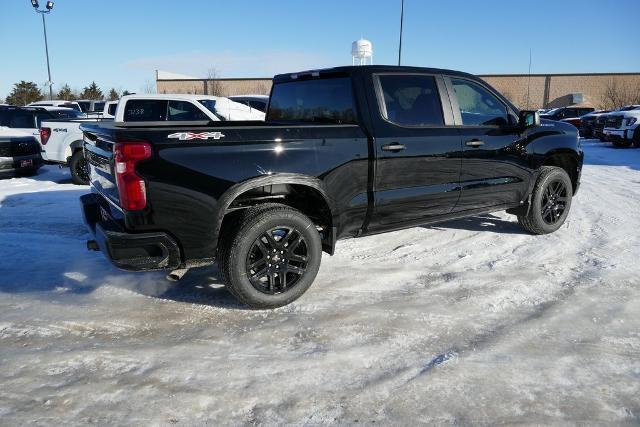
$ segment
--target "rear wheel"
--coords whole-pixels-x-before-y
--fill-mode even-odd
[[[77,185],[88,185],[90,180],[89,175],[89,167],[83,152],[82,150],[77,150],[73,155],[69,163],[70,170],[73,183]]]
[[[249,209],[244,213],[232,230],[226,232],[221,241],[218,256],[219,265],[225,284],[232,294],[243,303],[255,308],[273,308],[285,305],[297,299],[310,287],[318,272],[322,253],[320,235],[312,221],[302,213],[285,205],[270,204]]]
[[[518,221],[523,228],[533,234],[546,234],[554,232],[563,225],[568,215],[571,204],[573,191],[571,181],[566,171],[558,167],[554,167],[544,166],[535,185],[531,199],[531,203],[527,215],[518,215]]]
[[[633,146],[637,148],[640,148],[640,126],[638,126],[635,130],[633,137]]]

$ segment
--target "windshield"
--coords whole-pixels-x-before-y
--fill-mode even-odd
[[[205,100],[199,100],[200,103],[211,112],[220,120],[224,120],[224,118],[219,115],[216,111],[216,100],[207,99]]]

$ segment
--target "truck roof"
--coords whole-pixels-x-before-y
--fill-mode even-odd
[[[471,74],[459,71],[444,69],[423,67],[405,66],[381,65],[366,65],[362,66],[341,66],[337,67],[303,71],[276,75],[274,78],[274,82],[290,81],[294,76],[307,75],[315,75],[339,73],[353,74],[368,73],[366,74],[392,72],[419,73],[455,75],[463,77],[470,77],[476,79],[478,78]]]
[[[206,99],[215,100],[226,97],[215,96],[211,95],[195,94],[130,94],[132,95],[127,95],[121,98],[121,100],[138,99],[149,99],[172,100],[177,100],[182,99],[194,101]]]

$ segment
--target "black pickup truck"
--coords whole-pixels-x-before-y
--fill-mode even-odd
[[[222,278],[233,295],[248,305],[261,308],[282,306],[301,296],[316,278],[323,251],[333,255],[336,240],[383,232],[499,210],[515,214],[523,228],[534,234],[552,233],[564,223],[580,181],[583,157],[575,126],[564,123],[540,120],[537,113],[519,110],[485,82],[469,74],[447,70],[410,67],[366,66],[342,67],[275,76],[265,122],[169,121],[83,124],[85,154],[90,165],[92,193],[81,197],[85,220],[95,240],[88,241],[88,248],[101,251],[119,268],[136,271],[162,268],[172,272],[168,275],[178,280],[188,269],[217,262]],[[124,105],[147,117],[145,108],[158,109],[157,105]]]

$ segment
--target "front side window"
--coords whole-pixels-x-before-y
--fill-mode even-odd
[[[191,121],[208,120],[209,118],[198,108],[190,102],[186,101],[169,101],[168,105],[167,120],[172,121]]]
[[[115,115],[117,107],[118,104],[116,103],[114,104],[110,104],[108,108],[108,114],[111,115]]]
[[[165,100],[130,100],[126,102],[123,120],[126,122],[138,122],[161,121],[166,121],[167,101]]]
[[[339,77],[311,80],[301,80],[276,84],[273,89],[267,120],[274,121],[288,121],[337,124],[356,124],[356,118],[351,81],[349,77]]]
[[[463,125],[472,126],[503,126],[508,124],[508,116],[506,107],[496,96],[480,85],[469,80],[452,78],[451,80],[461,113]]]
[[[87,112],[87,111],[90,107],[90,102],[85,102],[79,101],[78,104],[80,107],[82,112]]]
[[[384,75],[378,76],[383,104],[384,103],[382,111],[384,118],[396,124],[407,126],[442,126],[444,122],[443,114],[439,94],[434,77],[423,75]]]

